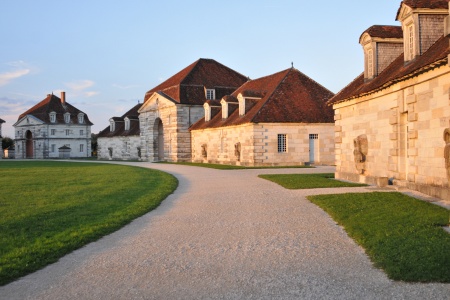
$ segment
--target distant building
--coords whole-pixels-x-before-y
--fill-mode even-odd
[[[255,166],[295,165],[316,164],[334,164],[334,129],[333,110],[325,104],[334,94],[330,91],[296,69],[291,68],[272,75],[248,81],[231,94],[218,100],[208,100],[204,105],[204,117],[191,126],[192,161],[201,162]]]
[[[20,115],[17,122],[13,125],[15,129],[15,155],[17,159],[28,158],[40,159],[60,157],[60,148],[66,149],[70,147],[69,157],[91,157],[91,126],[93,125],[85,113],[65,101],[65,92],[61,92],[61,99],[51,93],[43,100],[31,108]]]
[[[329,101],[335,110],[336,130],[336,178],[369,183],[387,184],[388,182],[437,197],[450,199],[450,118],[449,93],[450,89],[449,42],[450,27],[448,0],[426,1],[405,0],[401,2],[396,17],[402,26],[373,26],[363,32],[360,38],[365,57],[364,72]]]
[[[111,124],[99,133],[97,139],[97,156],[99,159],[120,160],[136,160],[141,159],[141,143],[139,121],[139,115],[138,110],[142,104],[138,104],[120,117],[112,117],[109,121]]]
[[[2,144],[2,124],[6,122],[2,119],[0,119],[0,147]],[[2,151],[0,153],[0,159],[2,159],[4,154],[3,152],[3,148]]]

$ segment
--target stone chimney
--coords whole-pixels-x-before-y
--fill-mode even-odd
[[[365,65],[364,70],[364,77],[367,81],[377,76],[398,57],[400,56],[403,51],[403,34],[401,26],[379,25],[375,25],[364,31],[360,38],[360,43],[363,48]]]
[[[61,93],[61,97],[60,97],[62,105],[63,103],[64,105],[66,101],[65,98],[65,93],[63,90]]]

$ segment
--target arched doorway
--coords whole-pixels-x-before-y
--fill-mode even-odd
[[[26,158],[33,158],[34,151],[33,146],[33,137],[31,131],[27,130],[25,135],[26,139]]]
[[[159,161],[163,161],[164,159],[164,130],[162,121],[159,118],[156,120],[157,124],[157,153],[158,151],[157,156]]]

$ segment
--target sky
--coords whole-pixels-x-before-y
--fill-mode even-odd
[[[86,113],[94,124],[91,132],[96,133],[109,126],[109,118],[122,115],[137,103],[143,101],[146,92],[200,58],[213,59],[252,79],[272,74],[290,68],[292,62],[294,67],[336,94],[363,71],[363,51],[358,38],[371,25],[400,25],[395,19],[401,0],[324,0],[320,1],[288,0],[230,0],[226,1],[204,0],[121,0],[16,0],[12,1],[0,0],[0,118],[6,121],[2,127],[2,135],[14,138],[14,125],[19,115],[52,93],[59,96],[61,91],[66,91],[66,101]]]

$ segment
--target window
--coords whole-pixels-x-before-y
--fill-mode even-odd
[[[115,123],[113,119],[110,119],[110,132],[114,132],[115,130]]]
[[[368,51],[368,78],[372,78],[374,75],[374,71],[373,66],[374,68],[373,59],[373,50],[371,49],[369,50]]]
[[[66,136],[69,136],[70,134],[70,130],[68,129],[65,130]]]
[[[125,130],[130,130],[130,121],[128,117],[124,119],[125,123]]]
[[[318,139],[318,134],[309,134],[309,138],[310,140],[313,139]]]
[[[50,115],[50,121],[51,123],[55,123],[56,121],[56,113],[55,112],[51,112]]]
[[[409,37],[408,44],[408,51],[409,59],[413,59],[414,57],[414,32],[413,27],[411,24],[408,28]]]
[[[51,129],[51,134],[53,137],[56,133],[56,129]]]
[[[287,138],[286,134],[278,134],[278,153],[286,153],[287,151]]]
[[[80,144],[80,152],[84,152],[84,144]]]
[[[70,121],[70,115],[71,114],[68,113],[64,114],[64,117],[65,123],[69,123]]]
[[[56,152],[56,144],[52,144],[51,147],[51,152]]]
[[[79,124],[83,124],[84,122],[84,114],[83,113],[79,113],[78,116],[78,122]]]
[[[83,136],[84,134],[84,130],[80,130],[80,136]]]
[[[215,89],[206,89],[206,99],[209,100],[214,100],[215,98]]]

